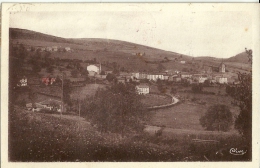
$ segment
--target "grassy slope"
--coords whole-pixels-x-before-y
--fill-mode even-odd
[[[173,67],[178,67],[179,70],[187,66],[179,64],[175,66],[172,60],[179,57],[181,55],[174,52],[166,51],[150,47],[123,41],[102,39],[70,39],[58,38],[40,33],[27,30],[15,29],[11,28],[10,31],[11,42],[14,44],[21,43],[27,46],[41,46],[45,47],[50,46],[58,46],[65,47],[69,46],[76,51],[72,52],[63,53],[53,52],[51,57],[55,57],[71,59],[79,59],[83,60],[96,58],[100,62],[102,63],[107,61],[112,62],[117,62],[117,63],[131,71],[156,71],[158,64],[149,64],[144,61],[162,61],[166,57],[171,61],[163,64],[167,70]],[[183,55],[181,60],[191,60],[191,57]],[[138,56],[132,54],[134,53],[140,53],[145,53],[145,56]]]
[[[126,69],[130,71],[156,71],[159,63],[153,64],[147,63],[144,61],[162,61],[166,56],[170,61],[162,64],[166,69],[181,70],[184,68],[194,68],[192,64],[180,64],[178,60],[178,62],[174,62],[173,60],[180,57],[180,54],[174,52],[166,51],[150,47],[132,43],[123,41],[106,39],[95,39],[91,38],[79,39],[67,39],[48,35],[40,33],[27,30],[17,29],[10,28],[10,36],[13,44],[17,44],[17,42],[24,44],[26,46],[41,46],[45,47],[50,46],[70,47],[76,51],[63,53],[53,52],[51,57],[57,57],[67,59],[79,59],[84,60],[96,58],[99,62],[103,63],[107,61],[112,62],[116,62]],[[234,71],[248,71],[252,68],[247,64],[247,58],[243,52],[234,57],[229,58],[224,60],[227,65],[229,70]],[[222,60],[211,57],[196,57],[195,61],[196,60],[202,60],[204,65],[213,65],[218,66]],[[184,55],[183,54],[180,60],[191,61],[192,57]],[[145,56],[140,56],[132,55],[132,53],[140,53],[145,53]],[[196,68],[198,70],[200,68]]]
[[[226,147],[241,146],[241,140],[236,136],[224,136],[219,135],[213,136],[207,135],[209,139],[215,139],[220,140],[220,144],[216,146],[215,144],[207,144],[203,146],[199,144],[193,144],[191,140],[196,137],[195,134],[180,134],[170,137],[157,137],[145,135],[131,136],[121,139],[117,134],[100,134],[87,122],[81,118],[65,116],[61,118],[57,115],[34,113],[24,110],[16,106],[16,111],[11,110],[9,114],[9,119],[10,123],[9,128],[9,161],[32,161],[36,162],[51,161],[129,161],[183,161],[185,157],[190,156],[190,161],[205,161],[204,154],[211,160],[243,160],[245,156],[233,159],[231,154],[225,157],[218,156],[214,153],[222,147]]]
[[[28,112],[17,107],[16,112],[11,111],[10,116],[10,140],[9,147],[10,153],[9,157],[11,161],[161,161],[172,161],[181,159],[181,154],[176,153],[176,147],[166,151],[166,146],[160,146],[162,145],[144,143],[139,139],[126,138],[120,139],[118,135],[112,134],[100,134],[84,120],[77,120],[64,116],[60,119],[56,116],[45,114]]]

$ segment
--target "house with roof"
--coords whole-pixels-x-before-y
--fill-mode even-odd
[[[207,80],[209,79],[207,75],[203,74],[194,74],[192,77],[193,82],[203,83]]]
[[[164,80],[169,80],[169,77],[172,75],[166,74],[164,75],[162,76],[164,76]]]
[[[219,76],[221,77],[218,76],[216,77],[215,78],[216,82],[220,84],[227,84],[228,82],[228,81],[227,77]]]
[[[64,49],[66,52],[71,51],[70,47],[65,47]]]
[[[132,74],[132,78],[135,79],[139,79],[139,74],[141,73],[137,72],[133,72]]]
[[[182,78],[191,78],[193,76],[191,74],[184,72],[182,72],[180,76]]]
[[[139,94],[146,95],[144,94],[149,94],[150,90],[150,87],[148,85],[142,84],[141,85],[137,85],[136,88],[137,93]]]
[[[50,52],[51,50],[52,52],[52,47],[46,47],[46,49],[45,50]]]
[[[91,64],[93,65],[88,65],[87,68],[88,73],[89,71],[89,76],[94,76],[101,73],[101,64]]]
[[[58,51],[58,47],[57,46],[53,46],[52,49],[52,51],[57,52]]]
[[[27,79],[24,75],[23,78],[21,78],[17,84],[17,86],[22,87],[28,86],[27,85]]]
[[[147,79],[148,75],[148,74],[144,72],[140,72],[142,73],[139,73],[139,79]],[[137,77],[137,79],[138,79],[138,78]]]
[[[34,103],[28,103],[26,104],[26,108],[30,110],[31,108],[33,112],[36,111],[40,111],[42,109],[48,109],[46,110],[61,112],[62,108],[62,101],[54,99],[47,99],[45,100],[40,102]],[[66,112],[66,106],[63,106],[63,112]]]
[[[158,79],[163,80],[164,80],[164,74],[160,73],[150,73],[152,74],[147,74],[147,79],[150,80],[157,81]]]

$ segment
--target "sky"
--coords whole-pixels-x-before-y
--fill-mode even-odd
[[[10,14],[9,26],[13,28],[19,28],[26,29],[61,37],[68,38],[103,38],[121,40],[149,46],[165,50],[179,53],[196,57],[199,56],[211,56],[219,58],[228,58],[244,51],[244,47],[251,48],[253,44],[252,19],[251,14],[240,11],[219,12],[211,11],[182,11],[165,11],[161,10],[157,11],[144,11],[140,10],[134,11],[129,11],[95,11],[83,12],[74,11],[66,12],[62,11],[58,12],[16,12]]]

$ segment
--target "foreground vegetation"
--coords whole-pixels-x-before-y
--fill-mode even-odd
[[[243,140],[238,136],[205,135],[202,138],[214,139],[219,140],[219,143],[195,143],[191,140],[196,138],[195,134],[177,134],[171,137],[165,136],[153,136],[142,133],[133,135],[129,134],[122,139],[118,134],[106,133],[100,133],[86,121],[82,120],[74,120],[68,119],[64,116],[60,119],[49,114],[39,113],[35,113],[24,110],[16,106],[10,110],[9,149],[9,160],[12,161],[95,161],[201,161],[232,160],[247,160],[248,155],[238,156],[230,155],[228,151],[230,147],[237,147],[243,145]]]

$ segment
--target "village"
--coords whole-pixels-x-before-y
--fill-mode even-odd
[[[158,93],[158,83],[171,87],[182,85],[190,86],[194,85],[213,86],[233,84],[238,84],[236,79],[229,78],[226,74],[226,66],[223,61],[217,66],[207,66],[199,73],[180,71],[182,70],[171,69],[162,71],[148,72],[130,72],[126,70],[119,69],[114,66],[110,66],[99,63],[95,60],[85,61],[75,60],[71,61],[60,59],[59,64],[55,70],[55,68],[51,71],[47,72],[43,70],[39,71],[39,76],[29,75],[32,70],[29,59],[28,59],[23,67],[29,73],[28,77],[24,74],[20,74],[22,77],[17,84],[17,88],[30,87],[34,88],[37,93],[51,97],[47,97],[43,100],[36,102],[33,109],[33,103],[27,101],[26,106],[29,109],[35,111],[40,111],[44,109],[54,110],[60,113],[62,111],[66,111],[61,93],[60,92],[64,90],[60,84],[58,88],[57,83],[62,83],[64,77],[69,82],[69,86],[76,89],[95,86],[91,92],[95,92],[98,87],[112,84],[113,83],[130,83],[135,85],[136,92],[141,95],[145,95],[153,93],[168,94],[161,89]],[[62,48],[60,47],[36,47],[30,46],[25,49],[29,52],[41,52],[45,53],[56,52],[73,52],[74,50],[69,47]],[[44,88],[38,89],[43,86],[52,87],[52,91],[47,91]],[[187,62],[180,59],[179,64],[184,64]],[[93,95],[86,92],[84,96]],[[137,55],[144,55],[146,54],[138,52]],[[113,64],[117,65],[114,61]],[[169,95],[170,91],[168,91]]]

